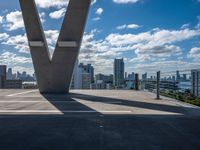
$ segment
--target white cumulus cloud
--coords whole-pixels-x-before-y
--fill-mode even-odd
[[[0,41],[3,41],[8,39],[9,35],[6,33],[0,33]]]
[[[1,64],[12,65],[17,65],[21,64],[30,63],[32,62],[31,58],[29,57],[20,56],[14,53],[7,51],[6,51],[1,54],[0,55],[0,62]]]
[[[188,57],[191,58],[196,59],[200,59],[200,47],[196,47],[192,48],[189,52]]]
[[[98,15],[101,15],[103,12],[103,8],[98,8],[96,11],[97,16]]]
[[[8,13],[5,17],[5,19],[3,23],[3,27],[8,30],[11,31],[13,31],[19,29],[24,28],[24,23],[22,15],[22,12],[17,10],[18,11],[13,11]],[[42,12],[40,13],[39,14],[41,21],[41,22],[45,22],[44,16],[45,18],[45,14],[46,13]]]
[[[69,1],[70,0],[36,0],[36,4],[41,8],[51,8],[49,7],[59,8],[66,7]]]
[[[115,28],[119,30],[126,29],[137,29],[141,27],[142,26],[140,26],[136,24],[126,24],[118,26]]]
[[[23,19],[22,20],[22,15],[21,11],[15,11],[8,13],[6,16],[6,20],[4,26],[5,27],[9,30],[11,31],[14,30],[21,28],[25,27],[24,26]]]
[[[62,8],[62,9],[52,12],[49,14],[50,18],[55,19],[59,19],[64,16],[66,12],[66,8]]]

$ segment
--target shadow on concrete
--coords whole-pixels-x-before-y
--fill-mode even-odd
[[[83,111],[83,113],[92,112],[95,114],[93,115],[97,115],[100,113],[95,110],[87,106],[82,104],[75,100],[74,99],[71,95],[65,94],[42,94],[43,97],[60,111],[64,114],[70,114],[70,110],[71,111]],[[72,115],[74,113],[72,112],[71,112]]]
[[[103,97],[81,94],[72,94],[68,95],[43,95],[51,104],[61,111],[64,110],[94,110],[78,102],[74,102],[76,98],[83,99],[88,101],[108,103],[113,101],[124,102],[115,105],[129,106],[148,109],[179,113],[184,114],[180,116],[174,115],[147,115],[107,114],[103,115],[97,112],[95,115],[89,114],[82,114],[70,115],[64,112],[62,113],[65,115],[0,115],[0,150],[148,150],[175,150],[179,149],[184,150],[200,150],[200,117],[187,116],[185,111],[183,108],[176,106],[171,106],[160,104],[155,104],[143,102],[125,100],[113,98]],[[67,103],[63,106],[55,101],[67,101],[71,102],[70,107],[66,106]]]
[[[168,112],[173,113],[179,113],[183,115],[189,114],[187,113],[189,112],[195,112],[195,111],[200,113],[200,109],[192,108],[187,107],[177,106],[162,104],[151,103],[138,101],[131,100],[121,99],[106,97],[101,97],[92,95],[88,95],[76,93],[72,93],[69,95],[73,98],[83,99],[88,101],[97,102],[106,103],[113,102],[117,102],[112,105],[119,105],[131,107],[135,107],[139,108],[155,110]]]

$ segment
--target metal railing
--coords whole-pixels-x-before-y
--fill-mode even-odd
[[[191,86],[192,88],[191,81],[191,70],[183,70],[179,71],[163,72],[159,71],[153,74],[152,72],[151,77],[146,78],[141,80],[141,88],[142,90],[146,90],[152,92],[156,94],[156,99],[160,99],[160,95],[165,95],[163,96],[170,95],[169,93],[174,93],[174,95],[177,93],[182,93],[186,92],[191,93]],[[172,98],[176,98],[175,96]]]

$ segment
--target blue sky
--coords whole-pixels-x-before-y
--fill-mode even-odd
[[[160,71],[182,70],[196,68],[200,68],[200,0],[93,0],[90,10],[78,62],[90,63],[94,65],[96,74],[100,72],[107,74],[112,73],[113,67],[113,58],[125,58],[126,72],[139,72],[139,73]],[[17,71],[26,71],[33,74],[32,63],[25,33],[18,0],[9,0],[0,2],[0,64],[5,64]],[[63,17],[66,11],[68,0],[36,0],[45,32],[51,53],[53,53],[54,46],[58,36]]]

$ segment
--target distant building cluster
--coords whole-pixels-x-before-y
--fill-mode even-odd
[[[95,83],[92,83],[91,85],[91,89],[111,89],[113,84],[113,77],[112,73],[111,75],[106,75],[99,73],[100,74],[96,74],[95,77]]]
[[[159,87],[160,85],[160,89],[178,91],[186,91],[190,90],[193,95],[196,96],[200,96],[200,69],[194,69],[196,70],[191,70],[191,73],[185,74],[187,73],[182,73],[179,71],[175,71],[177,72],[173,75],[167,75],[163,74],[161,77]],[[156,89],[156,76],[150,76],[148,79],[147,73],[143,74],[142,73],[142,78],[141,83],[142,89],[146,89],[152,91]]]
[[[5,65],[0,65],[0,88],[3,89],[14,89],[31,88],[37,88],[36,82],[36,78],[34,74],[32,75],[34,76],[29,75],[25,72],[19,73],[21,72],[14,73],[12,72],[12,68],[8,68],[8,70],[7,71],[7,66]]]
[[[35,74],[31,75],[27,74],[24,70],[21,74],[20,72],[14,73],[12,72],[12,68],[8,68],[7,73],[7,78],[6,76],[7,80],[15,80],[30,81],[36,81],[36,79]]]
[[[14,79],[8,79],[7,76],[7,67],[4,65],[0,65],[0,88],[3,89],[18,89],[22,88],[22,80]]]
[[[94,75],[94,67],[90,64],[85,65],[82,63],[78,64],[78,60],[76,63],[73,74],[71,85],[71,89],[120,89],[125,88],[132,89],[134,85],[134,81],[135,75],[134,73],[129,74],[125,73],[124,68],[125,68],[123,59],[115,59],[114,61],[113,70],[113,74],[107,75],[101,73]]]
[[[187,74],[180,74],[179,70],[178,72],[177,70],[174,74],[174,72],[170,72],[161,74],[160,80],[160,84],[159,85],[161,90],[166,90],[181,91],[190,90],[191,88],[191,75]],[[148,79],[147,73],[143,74],[142,75],[142,80],[141,80],[143,84],[143,89],[151,90],[152,91],[156,89],[156,85],[157,81],[156,82],[157,77],[155,76],[150,76]]]
[[[124,72],[124,68],[125,68],[123,59],[115,59],[114,61],[113,70],[113,74],[108,75],[102,74],[100,73],[95,75],[94,72],[94,67],[90,64],[85,64],[76,62],[73,73],[71,84],[71,89],[121,89],[123,88],[132,89],[134,85],[134,81],[135,75],[134,73],[128,74]],[[35,88],[37,87],[36,82],[36,78],[35,74],[31,75],[27,74],[25,71],[21,73],[20,72],[14,73],[12,72],[12,68],[8,68],[8,70],[7,71],[7,67],[2,65],[0,68],[0,78],[1,76],[0,84],[0,88]]]

